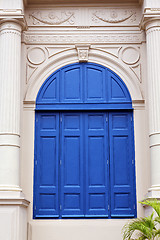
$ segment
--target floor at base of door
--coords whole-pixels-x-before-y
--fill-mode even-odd
[[[121,232],[122,228],[127,221],[128,223],[128,219],[123,219],[97,220],[91,219],[89,220],[36,220],[29,222],[29,226],[28,231],[29,240],[65,240],[91,240],[89,239],[96,240],[107,240],[105,239],[112,240],[118,240],[122,239],[122,235]]]

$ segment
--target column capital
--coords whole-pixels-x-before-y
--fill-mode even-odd
[[[149,1],[151,0],[143,0],[142,11],[141,27],[147,31],[148,29],[156,27],[160,27],[160,1],[155,0]]]
[[[21,35],[22,27],[22,26],[19,22],[19,21],[7,19],[4,20],[6,21],[0,21],[0,31],[1,35],[4,31],[4,33],[12,31],[12,32],[16,32],[20,35]]]
[[[9,22],[15,22],[20,25],[22,26],[22,30],[25,30],[27,25],[25,18],[24,11],[24,9],[23,0],[10,0],[12,1],[6,0],[1,0],[0,3],[0,26],[2,23]]]
[[[3,28],[8,28],[10,25],[10,27],[12,26],[13,27],[14,25],[14,30],[16,30],[16,28],[15,27],[19,25],[19,26],[21,30],[25,30],[27,29],[27,25],[24,15],[12,16],[11,15],[5,16],[1,16],[0,14],[0,30],[5,29]]]

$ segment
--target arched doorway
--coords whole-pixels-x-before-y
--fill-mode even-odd
[[[38,94],[36,104],[36,122],[35,151],[34,192],[34,218],[108,218],[135,217],[136,213],[134,147],[133,123],[132,100],[124,82],[113,72],[109,69],[97,64],[91,63],[76,63],[64,67],[55,72],[44,82]]]

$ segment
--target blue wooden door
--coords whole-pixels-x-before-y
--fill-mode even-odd
[[[78,218],[89,217],[134,217],[136,213],[135,206],[134,159],[133,127],[132,112],[128,111],[123,111],[119,112],[115,111],[108,112],[96,111],[73,111],[69,112],[38,112],[36,117],[37,121],[37,148],[35,172],[36,183],[35,188],[35,198],[36,204],[35,217],[46,217],[50,218],[55,217],[61,218],[74,217]]]
[[[108,68],[94,63],[76,63],[61,68],[49,76],[42,86],[37,96],[36,105],[36,123],[35,152],[34,187],[34,218],[66,218],[70,217],[77,218],[106,217],[104,218],[136,217],[136,202],[135,177],[133,127],[133,120],[132,101],[128,90],[121,78]]]

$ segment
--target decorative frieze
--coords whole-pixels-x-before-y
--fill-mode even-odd
[[[72,26],[76,27],[83,26],[88,26],[92,27],[96,26],[109,26],[113,25],[122,26],[129,26],[133,25],[134,26],[138,26],[140,22],[141,18],[141,13],[139,8],[133,8],[131,9],[126,7],[122,8],[115,7],[117,8],[105,7],[103,8],[99,7],[93,8],[95,7],[72,7],[68,8],[60,7],[62,8],[46,9],[39,9],[38,11],[33,9],[28,9],[26,12],[26,17],[28,26],[36,27],[37,26],[64,26]]]
[[[57,10],[50,10],[48,11],[34,11],[28,14],[30,15],[26,16],[28,17],[28,24],[31,25],[66,25],[74,25],[75,23],[75,17],[76,11],[71,11],[63,10],[65,11]]]
[[[80,43],[89,44],[101,44],[116,43],[120,44],[121,43],[141,43],[145,41],[145,37],[144,33],[139,31],[135,32],[130,32],[126,33],[122,32],[101,32],[90,32],[90,34],[85,32],[80,32],[76,34],[75,33],[70,31],[70,32],[63,34],[54,32],[51,34],[46,33],[46,34],[41,33],[40,35],[39,33],[27,32],[23,33],[22,42],[26,43],[27,44],[82,44]]]
[[[106,23],[115,24],[121,24],[119,23],[127,24],[131,24],[136,23],[137,18],[137,14],[136,10],[132,10],[114,9],[110,9],[106,8],[108,9],[92,10],[91,12],[92,26],[93,24],[93,23],[97,25],[98,24],[108,24]]]

